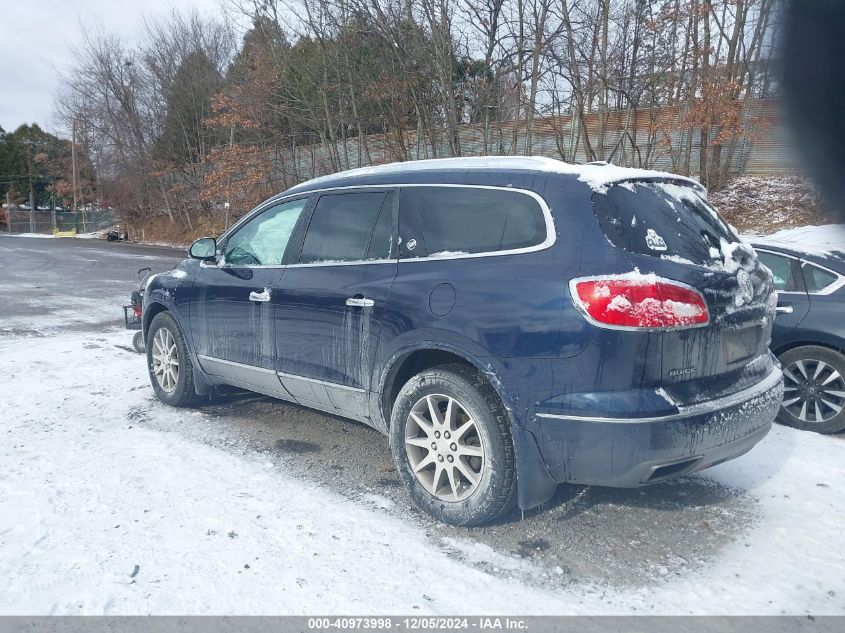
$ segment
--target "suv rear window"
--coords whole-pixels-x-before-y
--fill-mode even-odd
[[[529,247],[543,243],[547,237],[545,217],[537,200],[521,192],[467,187],[415,187],[419,205],[419,219],[427,256],[447,256],[453,254],[467,254],[502,251]],[[419,256],[420,252],[411,256]]]
[[[667,183],[643,182],[622,182],[609,187],[606,193],[594,193],[593,198],[593,209],[606,236],[610,243],[631,253],[644,254],[702,265],[709,265],[721,259],[720,246],[722,240],[731,243],[739,239],[714,210],[693,188]]]

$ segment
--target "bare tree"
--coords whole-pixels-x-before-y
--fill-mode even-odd
[[[755,99],[772,91],[772,41],[778,17],[774,0],[228,0],[226,20],[177,11],[146,24],[137,46],[104,33],[87,33],[75,52],[74,70],[64,79],[56,108],[65,124],[83,137],[100,195],[123,209],[127,218],[141,222],[164,215],[179,230],[224,226],[226,217],[217,211],[229,203],[235,218],[265,196],[318,174],[379,162],[474,154],[548,153],[570,161],[603,159],[630,166],[666,165],[683,173],[697,173],[706,184],[719,187],[735,170],[741,144],[754,136],[747,118]]]

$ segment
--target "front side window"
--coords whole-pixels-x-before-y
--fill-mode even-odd
[[[792,260],[786,257],[766,252],[762,252],[758,251],[758,257],[760,262],[771,270],[773,275],[773,283],[776,290],[789,292],[798,290],[795,277],[793,273]]]
[[[432,257],[504,251],[525,248],[542,244],[547,236],[545,217],[538,201],[523,193],[516,191],[463,187],[414,187],[417,196],[420,228],[424,243],[424,249],[418,249],[416,253],[407,252],[408,256],[425,255]]]
[[[807,291],[811,293],[817,293],[823,291],[836,282],[838,278],[835,274],[810,264],[804,264],[803,269],[803,273]]]
[[[261,213],[239,228],[227,241],[225,249],[225,260],[227,264],[247,266],[254,265],[280,265],[295,227],[307,203],[307,198],[279,204]]]
[[[350,192],[326,194],[320,197],[308,226],[298,263],[329,263],[375,260],[384,258],[390,247],[388,241],[392,231],[392,194],[384,192]],[[374,236],[374,228],[379,217],[378,234]],[[380,243],[369,248],[373,238]]]

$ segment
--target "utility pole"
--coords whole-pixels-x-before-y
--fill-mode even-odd
[[[33,169],[32,146],[32,141],[28,141],[27,146],[27,162],[28,166],[29,188],[30,211],[29,215],[30,225],[30,233],[36,233],[35,214],[35,199],[34,190]]]
[[[76,123],[74,119],[72,122],[72,179],[73,201],[73,209],[74,213],[78,213],[78,207],[77,184],[78,177],[77,172],[76,149]]]
[[[226,194],[227,198],[224,205],[225,213],[225,230],[228,230],[230,222],[230,204],[231,182],[231,169],[229,169],[229,174],[227,182],[227,192]],[[229,145],[230,153],[233,147],[234,135],[234,127],[233,123],[230,127],[230,140]]]

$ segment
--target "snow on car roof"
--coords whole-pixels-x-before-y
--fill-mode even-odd
[[[624,180],[650,178],[671,179],[677,181],[684,181],[703,192],[703,187],[696,180],[667,172],[623,167],[601,163],[577,165],[545,157],[486,156],[419,160],[364,167],[354,169],[316,178],[308,182],[309,185],[340,178],[442,170],[496,170],[535,171],[573,175],[590,186],[594,191],[605,192],[609,184]]]
[[[845,250],[845,225],[830,224],[818,226],[805,226],[787,229],[765,236],[751,236],[753,242],[762,245],[769,245],[806,253],[827,256],[833,255],[842,257]]]

